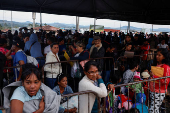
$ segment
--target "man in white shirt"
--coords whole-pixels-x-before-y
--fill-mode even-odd
[[[157,45],[157,49],[161,48],[165,48],[164,49],[166,48],[169,49],[169,47],[166,43],[165,45],[165,39],[162,39],[161,43]]]
[[[50,45],[54,42],[54,38],[52,37],[48,38],[47,41],[48,47],[47,45],[44,49],[44,56],[46,56],[51,50]]]

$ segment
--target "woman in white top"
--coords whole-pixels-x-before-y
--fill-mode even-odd
[[[166,49],[166,48],[169,49],[169,47],[166,43],[165,45],[165,39],[162,39],[161,43],[157,45],[157,49],[161,48]]]
[[[98,68],[98,64],[94,61],[90,61],[86,63],[84,67],[84,73],[85,75],[79,83],[79,91],[85,91],[89,90],[93,91],[98,94],[99,97],[106,97],[107,95],[107,90],[105,85],[103,81],[101,76],[99,75]],[[88,94],[84,94],[79,96],[79,112],[82,113],[98,113],[98,103],[95,95],[93,94],[89,94],[89,98],[88,99]]]
[[[54,84],[56,80],[57,75],[61,73],[62,73],[62,68],[61,63],[56,63],[54,64],[48,64],[44,67],[44,71],[46,71],[46,77],[45,81],[46,85],[53,89],[55,86]],[[47,54],[46,59],[46,63],[53,62],[60,62],[60,60],[58,56],[59,47],[57,43],[54,43],[50,45],[51,47],[51,51]]]

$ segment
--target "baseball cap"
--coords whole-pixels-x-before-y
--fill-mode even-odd
[[[94,36],[93,39],[96,40],[101,39],[99,36]]]
[[[12,44],[13,45],[17,46],[17,47],[21,48],[21,41],[19,40],[14,40]]]

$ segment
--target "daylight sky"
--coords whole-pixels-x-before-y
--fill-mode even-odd
[[[42,13],[42,22],[45,23],[53,23],[55,22],[69,24],[76,24],[76,17],[74,16],[59,15],[49,14]],[[127,26],[128,24],[128,22],[124,21],[113,20],[103,19],[97,19],[96,24],[97,25],[104,25],[105,27],[109,27],[116,28],[122,26]],[[23,22],[29,21],[32,22],[32,12],[24,12],[12,11],[12,21]],[[6,20],[11,21],[11,11],[4,10],[0,10],[0,20]],[[94,24],[94,20],[95,19],[91,18],[80,17],[79,20],[79,24],[82,25],[92,25]],[[131,22],[130,25],[135,27],[142,28],[152,28],[152,26],[151,24],[147,24],[141,23]],[[170,28],[170,25],[153,25],[154,29],[161,28]],[[36,13],[36,19],[35,21],[39,23],[40,21],[40,13]]]

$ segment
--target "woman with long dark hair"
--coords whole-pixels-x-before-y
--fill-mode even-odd
[[[165,79],[161,79],[159,85],[159,80],[158,80],[154,82],[150,82],[150,91],[151,103],[149,111],[152,113],[155,112],[155,113],[159,113],[159,109],[161,105],[163,100],[164,100],[166,90],[170,80],[169,78]],[[159,49],[158,48],[157,52],[155,64],[156,67],[160,67],[164,69],[163,77],[168,76],[170,76],[170,57],[169,53],[167,49],[161,49],[163,48]],[[155,75],[151,75],[153,79],[154,78],[159,78],[159,77]],[[155,86],[154,84],[155,82]]]
[[[53,88],[53,92],[54,90],[57,94],[58,95],[63,95],[73,93],[72,88],[71,87],[67,85],[67,76],[65,74],[61,73],[57,76],[57,79],[55,83],[55,87]],[[71,113],[76,112],[77,108],[76,107],[69,109],[64,108],[66,107],[60,106],[59,108],[59,112],[57,113],[62,113],[67,112]],[[60,104],[62,104],[66,102],[67,100],[68,102],[68,98],[62,98],[60,102]]]

